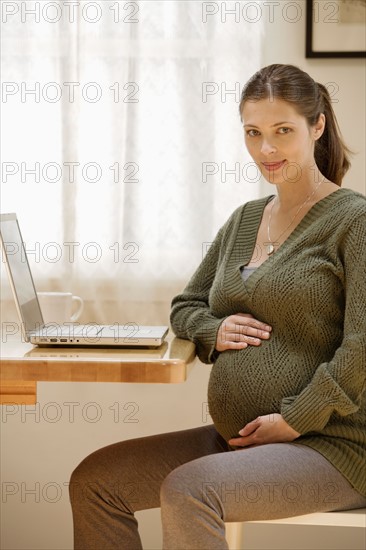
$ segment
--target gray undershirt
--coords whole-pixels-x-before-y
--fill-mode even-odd
[[[251,274],[258,268],[256,267],[248,267],[244,266],[241,271],[241,275],[244,281],[246,281]]]

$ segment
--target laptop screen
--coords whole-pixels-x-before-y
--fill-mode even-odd
[[[34,284],[27,257],[18,222],[15,214],[2,214],[0,218],[0,229],[2,245],[2,262],[6,263],[14,296],[24,327],[26,333],[32,332],[41,328],[44,324]]]

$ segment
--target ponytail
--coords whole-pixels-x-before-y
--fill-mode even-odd
[[[315,150],[314,154],[316,163],[320,171],[325,177],[339,186],[341,186],[343,178],[350,167],[349,155],[350,151],[344,142],[331,104],[331,100],[327,88],[323,85],[318,83],[319,95],[319,104],[323,107],[320,112],[324,113],[326,121],[324,131],[321,137],[315,143]]]

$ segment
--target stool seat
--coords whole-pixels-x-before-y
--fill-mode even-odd
[[[336,512],[316,513],[275,520],[234,523],[226,523],[226,536],[230,550],[366,550],[366,508],[353,510]]]

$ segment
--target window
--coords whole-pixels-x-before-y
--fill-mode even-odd
[[[257,172],[245,150],[238,109],[241,87],[260,66],[261,23],[253,25],[228,14],[204,12],[208,3],[171,1],[170,2],[81,2],[72,9],[66,2],[50,3],[21,2],[17,13],[7,15],[3,24],[3,84],[2,211],[17,211],[38,290],[72,290],[93,304],[93,316],[103,315],[103,304],[109,302],[117,308],[130,301],[160,300],[170,302],[173,294],[183,286],[201,259],[205,245],[212,240],[219,228],[238,205],[259,196],[260,188]],[[219,11],[226,3],[214,3]]]

